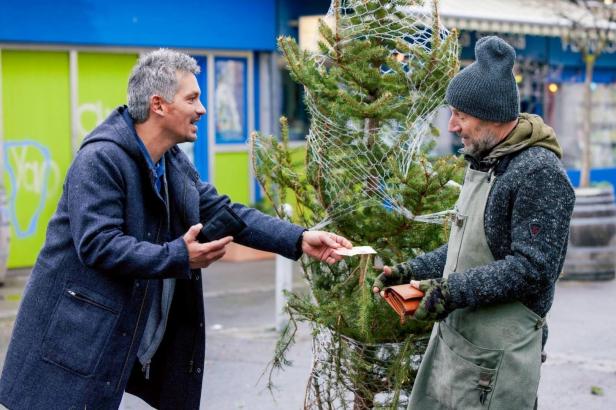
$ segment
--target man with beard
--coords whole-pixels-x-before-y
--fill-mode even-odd
[[[455,207],[448,244],[433,251],[392,267],[385,267],[373,285],[377,293],[385,286],[406,283],[426,292],[414,317],[418,320],[437,320],[412,391],[409,409],[531,409],[535,406],[543,349],[547,336],[545,318],[552,304],[556,281],[562,268],[566,251],[570,219],[575,199],[574,192],[559,160],[563,154],[552,129],[537,116],[519,112],[519,94],[512,70],[515,58],[515,50],[497,36],[481,38],[475,46],[476,61],[457,74],[448,85],[446,99],[451,108],[449,130],[460,136],[468,165],[462,190]]]
[[[222,257],[229,242],[233,240],[244,245],[298,259],[303,253],[329,264],[341,259],[333,250],[352,245],[341,236],[319,231],[311,231],[238,204],[232,204],[228,197],[219,195],[211,184],[200,181],[196,170],[176,144],[197,139],[197,122],[206,111],[200,100],[200,91],[195,75],[200,71],[196,61],[186,54],[162,49],[143,55],[132,71],[128,86],[128,106],[119,107],[85,139],[68,172],[58,207],[48,226],[46,241],[27,284],[14,329],[0,382],[0,402],[12,410],[33,409],[117,409],[125,390],[142,398],[153,407],[165,409],[199,409],[202,386],[205,345],[204,307],[201,270]]]

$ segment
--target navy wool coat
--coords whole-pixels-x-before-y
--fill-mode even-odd
[[[58,207],[48,226],[46,241],[27,284],[13,332],[0,382],[0,402],[12,410],[29,409],[116,409],[125,390],[141,397],[154,407],[170,409],[199,409],[202,384],[205,344],[204,311],[200,270],[190,270],[187,250],[182,236],[191,225],[206,221],[221,206],[229,204],[248,226],[234,241],[245,245],[298,259],[301,251],[297,245],[303,228],[229,201],[228,197],[219,195],[212,185],[200,181],[196,170],[177,146],[164,153],[169,193],[169,210],[156,194],[153,179],[132,131],[122,117],[124,107],[120,107],[85,139],[67,175]],[[135,363],[137,352],[153,296],[162,291],[162,278],[177,278],[176,287],[165,336],[151,364],[150,379],[146,381]]]

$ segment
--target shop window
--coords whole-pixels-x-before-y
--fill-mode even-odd
[[[283,68],[281,73],[282,93],[282,107],[281,111],[283,115],[287,117],[289,126],[289,139],[297,141],[305,140],[307,134],[309,129],[309,120],[306,106],[304,100],[304,90],[303,86],[297,83],[291,78],[287,69]]]
[[[244,143],[247,141],[247,61],[246,58],[215,57],[215,86],[214,91],[215,107],[215,138],[217,144]]]

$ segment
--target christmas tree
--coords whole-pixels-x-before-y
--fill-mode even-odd
[[[459,192],[462,169],[459,157],[430,157],[431,138],[438,133],[431,124],[432,116],[443,103],[446,86],[458,69],[456,33],[445,30],[440,24],[437,4],[427,1],[379,0],[334,0],[326,18],[318,24],[322,40],[316,53],[300,50],[294,39],[286,37],[277,40],[292,78],[303,85],[311,121],[303,167],[295,163],[293,153],[288,144],[288,130],[283,117],[281,140],[254,133],[251,139],[255,171],[263,189],[281,217],[285,217],[281,206],[289,201],[295,205],[294,222],[339,233],[359,245],[370,245],[377,250],[381,262],[390,265],[432,250],[444,242],[448,234],[446,220]],[[371,291],[372,280],[380,273],[369,256],[348,258],[332,267],[302,258],[302,267],[311,290],[309,297],[289,293],[288,310],[291,316],[290,327],[281,335],[273,367],[288,365],[284,354],[293,341],[296,320],[309,321],[314,329],[314,366],[307,388],[305,408],[396,408],[403,405],[427,342],[432,324],[409,320],[403,324],[385,302]]]

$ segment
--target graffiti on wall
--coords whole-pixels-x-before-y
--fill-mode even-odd
[[[103,105],[103,102],[99,100],[94,102],[85,102],[78,105],[77,112],[77,116],[78,120],[77,127],[78,136],[79,140],[77,142],[80,144],[84,137],[105,120],[114,109]]]
[[[9,220],[18,238],[25,238],[35,234],[42,213],[50,197],[55,197],[61,183],[59,165],[52,159],[49,149],[39,142],[31,140],[9,140],[4,142],[4,159],[5,171],[8,176],[8,183],[7,187]]]
[[[56,198],[61,184],[61,178],[60,169],[57,162],[53,160],[49,148],[39,141],[14,139],[4,141],[4,171],[7,177],[6,191],[8,207],[6,211],[8,220],[13,228],[17,238],[26,238],[34,235],[39,227],[39,224],[48,222],[40,219],[49,198]],[[79,142],[111,113],[113,108],[104,107],[101,101],[81,104],[78,108],[78,130]]]

